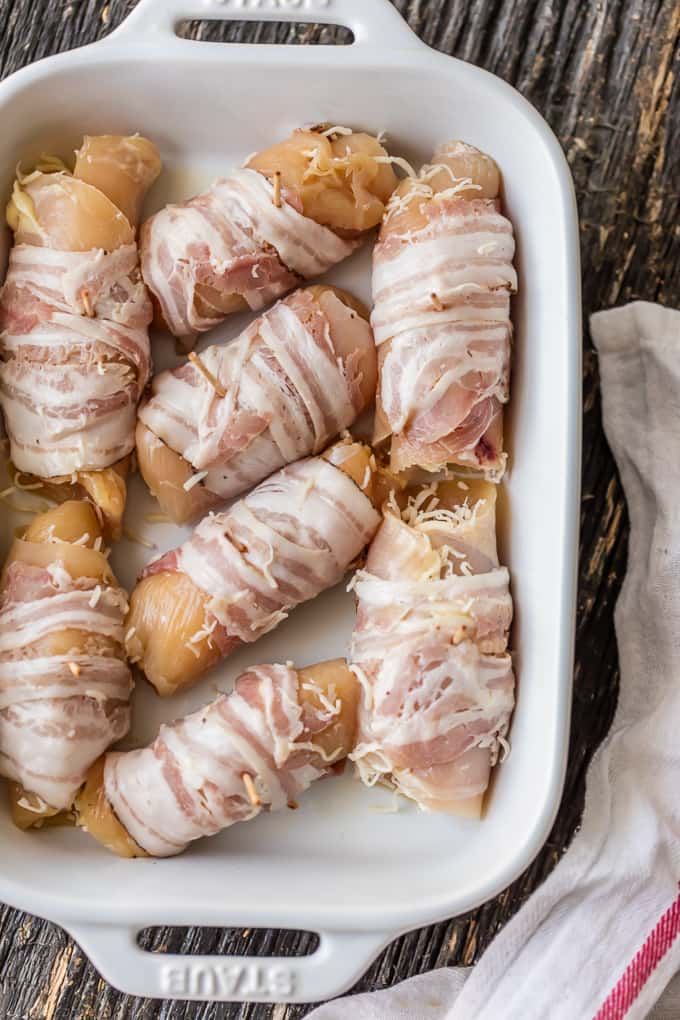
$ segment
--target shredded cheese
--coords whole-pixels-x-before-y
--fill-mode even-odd
[[[327,128],[326,130],[319,132],[323,137],[331,139],[334,135],[341,136],[349,136],[354,133],[352,129],[344,126],[337,125]]]
[[[252,631],[259,630],[263,635],[273,629],[288,618],[288,613],[282,610],[277,610],[260,620],[251,623],[250,628]],[[277,587],[275,581],[273,586]]]
[[[200,643],[203,640],[207,638],[209,639],[216,627],[218,622],[216,618],[210,623],[206,620],[203,627],[192,635],[189,639],[189,644],[191,645]]]
[[[293,751],[306,750],[310,751],[318,755],[325,764],[333,764],[340,758],[344,756],[344,748],[338,747],[329,753],[325,751],[322,747],[318,746],[311,742],[296,742],[291,743],[291,747]]]
[[[319,717],[324,721],[329,722],[341,713],[342,709],[342,703],[340,699],[330,700],[334,697],[335,691],[334,685],[329,685],[329,693],[330,697],[315,683],[309,681],[302,684],[302,689],[313,692],[327,714],[319,713]]]
[[[418,175],[410,163],[404,157],[386,155],[384,156],[373,156],[375,163],[389,165],[393,164],[398,166],[405,171],[408,177],[415,179],[417,179]]]
[[[203,481],[207,476],[209,472],[206,469],[193,475],[184,482],[183,489],[188,492]]]
[[[358,681],[361,687],[364,700],[364,707],[366,711],[371,711],[374,704],[372,684],[368,677],[362,668],[356,664],[352,664],[348,667]]]
[[[40,814],[49,808],[48,807],[47,803],[40,797],[36,794],[31,795],[35,798],[34,803],[24,796],[17,801],[18,806],[30,812]]]

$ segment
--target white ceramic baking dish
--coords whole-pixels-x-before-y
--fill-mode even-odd
[[[312,1002],[347,989],[386,944],[400,932],[466,911],[498,893],[528,865],[547,836],[560,799],[567,747],[572,671],[580,457],[581,325],[577,219],[570,175],[560,148],[544,121],[513,89],[488,73],[430,50],[413,35],[386,0],[142,0],[126,22],[104,42],[31,65],[0,86],[0,187],[6,195],[17,162],[47,150],[69,151],[84,133],[143,131],[159,144],[168,170],[151,203],[185,195],[303,122],[327,121],[387,131],[391,147],[419,163],[444,139],[461,137],[494,155],[503,170],[506,203],[517,232],[520,293],[514,305],[516,336],[510,434],[511,462],[503,503],[502,552],[512,574],[517,613],[513,636],[519,684],[510,755],[497,774],[482,823],[423,814],[405,805],[390,814],[391,795],[362,788],[350,775],[315,785],[296,814],[285,812],[237,827],[173,860],[124,862],[110,856],[84,834],[63,828],[24,836],[0,812],[0,899],[64,925],[111,983],[138,996]],[[162,703],[140,683],[129,745],[152,738],[161,719],[176,716],[213,696],[215,682],[224,688],[250,662],[292,659],[301,664],[344,653],[353,622],[353,599],[337,589],[294,613],[285,626],[240,654],[188,695]],[[136,946],[140,928],[160,924],[305,928],[321,934],[316,954],[296,960],[154,955]],[[312,20],[345,24],[354,31],[355,43],[345,47],[234,46],[182,40],[174,32],[179,20],[190,17]],[[178,543],[177,529],[143,523],[149,507],[140,486],[132,492],[130,524],[165,549]],[[370,261],[365,251],[330,277],[369,297]],[[123,542],[112,557],[123,581],[130,584],[149,551]],[[231,321],[221,335],[233,336],[240,323]]]

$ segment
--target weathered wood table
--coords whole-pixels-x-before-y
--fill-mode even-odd
[[[567,153],[576,182],[581,218],[585,316],[596,309],[637,298],[680,304],[680,132],[671,129],[680,125],[680,0],[394,0],[417,34],[432,46],[485,67],[515,85],[548,119]],[[586,330],[584,385],[584,457],[581,562],[576,672],[570,764],[561,810],[545,848],[523,876],[495,900],[467,916],[414,932],[395,941],[361,980],[359,989],[381,988],[410,975],[447,964],[472,964],[497,932],[557,862],[579,822],[587,763],[610,723],[617,696],[617,660],[612,616],[625,566],[627,525],[620,485],[601,427],[597,363]],[[127,997],[110,988],[60,929],[14,910],[0,907],[0,1020],[151,1020],[301,1018],[307,1007],[164,1003]],[[96,40],[118,25],[136,2],[129,0],[0,0],[0,74],[4,76],[40,57]],[[148,943],[176,951],[295,954],[307,938],[294,933],[166,929]],[[230,24],[209,29],[216,38],[297,42],[334,41],[331,28]]]

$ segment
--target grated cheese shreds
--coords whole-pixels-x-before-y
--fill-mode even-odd
[[[329,697],[315,682],[309,681],[302,684],[302,689],[313,692],[325,710],[326,714],[319,713],[319,717],[324,721],[329,722],[341,713],[342,709],[342,703],[340,699],[331,700],[335,693],[335,688],[333,684],[329,686]]]
[[[308,159],[308,165],[303,174],[303,183],[315,177],[321,177],[336,176],[344,171],[350,171],[354,167],[360,166],[367,160],[371,160],[377,164],[389,164],[396,161],[398,157],[374,155],[362,152],[352,152],[347,145],[344,156],[334,154],[330,156],[319,147],[302,150],[302,155]]]
[[[43,799],[34,793],[32,796],[35,798],[35,802],[31,802],[28,798],[24,797],[20,798],[17,802],[22,809],[35,813],[41,814],[48,808],[48,804]]]
[[[445,201],[456,196],[463,191],[472,190],[481,190],[481,186],[473,183],[472,178],[458,178],[448,164],[424,164],[419,174],[409,173],[410,188],[407,194],[400,195],[395,192],[391,197],[387,205],[385,221],[407,210],[409,205],[416,197],[428,201]],[[435,192],[433,188],[429,182],[441,172],[449,173],[452,183],[451,187]],[[404,239],[410,241],[417,236],[417,232]],[[401,165],[397,156],[393,161]]]
[[[189,639],[189,645],[197,644],[207,638],[209,645],[211,645],[210,638],[212,634],[217,626],[218,622],[215,617],[211,622],[205,621],[203,627],[194,633]]]
[[[46,571],[54,586],[59,590],[64,590],[70,587],[72,583],[72,578],[70,574],[64,567],[62,562],[53,562],[47,566]]]
[[[374,161],[379,164],[390,165],[394,164],[398,166],[406,172],[407,176],[414,179],[418,179],[418,175],[413,167],[404,157],[387,155],[383,156],[378,155],[373,157]]]
[[[394,787],[389,778],[392,771],[392,764],[378,742],[359,742],[348,757],[355,763],[359,777],[365,785],[372,787],[379,783],[393,789]]]
[[[344,749],[340,746],[330,752],[326,752],[322,747],[318,746],[311,742],[302,742],[292,741],[290,745],[291,752],[296,752],[302,750],[308,750],[318,755],[326,765],[334,763],[344,756]]]
[[[320,133],[324,137],[330,138],[334,135],[344,136],[348,136],[354,133],[352,129],[344,126],[337,125],[328,128]]]
[[[288,613],[283,610],[276,610],[267,616],[254,622],[250,625],[252,630],[260,630],[263,635],[273,629],[288,618]]]
[[[505,735],[498,733],[496,737],[498,744],[502,748],[502,753],[500,757],[500,762],[503,763],[507,758],[511,752],[511,745]]]
[[[209,472],[206,469],[193,475],[183,483],[183,489],[188,492],[203,481],[207,476]]]
[[[356,664],[350,664],[349,668],[358,681],[362,689],[364,700],[364,707],[367,711],[371,711],[373,707],[373,693],[372,684],[368,677],[362,668]]]

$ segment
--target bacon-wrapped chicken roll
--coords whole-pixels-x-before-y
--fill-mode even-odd
[[[423,491],[402,513],[389,508],[368,553],[366,569],[358,573],[354,584],[359,605],[351,656],[352,666],[364,688],[360,710],[358,744],[352,756],[364,783],[385,782],[427,810],[479,816],[490,773],[504,741],[514,703],[514,679],[511,658],[506,649],[512,610],[508,571],[498,565],[495,534],[495,485],[479,481],[470,486],[453,481]]]
[[[137,405],[150,371],[148,330],[153,308],[141,279],[135,235],[142,199],[160,171],[160,161],[154,145],[142,137],[86,136],[71,173],[61,161],[45,158],[33,173],[17,176],[6,217],[15,235],[6,280],[0,296],[0,397],[15,467],[45,482],[45,493],[62,500],[86,494],[101,507],[112,535],[118,537],[125,500],[125,477],[134,442]]]
[[[113,743],[125,735],[129,727],[129,699],[132,683],[123,648],[127,596],[118,585],[101,548],[102,530],[95,507],[85,501],[69,501],[37,517],[11,548],[0,583],[0,774],[10,779],[10,798],[14,820],[22,828],[42,824],[45,819],[70,809],[92,763]]]
[[[373,288],[375,306],[372,319],[379,356],[379,382],[375,440],[380,442],[391,436],[391,467],[398,472],[415,465],[434,471],[450,463],[483,470],[490,479],[500,477],[505,465],[502,430],[502,408],[508,397],[511,335],[510,294],[516,291],[517,279],[512,263],[515,248],[511,223],[500,213],[499,172],[492,159],[465,143],[453,142],[441,147],[417,176],[403,180],[390,200],[374,255]]]
[[[160,695],[167,695],[197,680],[208,668],[242,644],[253,642],[283,621],[291,609],[336,584],[371,539],[381,520],[372,503],[375,462],[368,447],[348,440],[331,447],[323,456],[300,461],[271,476],[228,510],[205,517],[187,542],[149,564],[131,596],[126,642],[131,661],[137,662]]]
[[[180,205],[169,205],[144,223],[141,234],[142,272],[155,298],[162,322],[189,350],[198,334],[214,327],[230,312],[247,309],[259,310],[306,280],[319,275],[349,255],[361,242],[363,235],[381,221],[386,203],[397,182],[386,151],[375,137],[343,128],[296,130],[289,139],[249,158],[244,167],[217,182],[208,191]]]
[[[233,694],[219,696],[213,703],[162,729],[154,742],[144,749],[108,754],[94,765],[76,805],[79,824],[110,850],[124,857],[150,856],[165,857],[181,853],[191,841],[213,835],[235,823],[250,820],[263,811],[297,806],[296,798],[349,753],[354,741],[359,687],[343,659],[296,670],[290,664],[254,666],[238,678]]]
[[[295,292],[250,325],[232,345],[210,347],[178,369],[164,372],[153,378],[151,399],[140,409],[137,433],[138,462],[144,479],[166,513],[177,523],[184,523],[248,489],[284,465],[324,449],[333,438],[349,426],[374,397],[377,377],[375,348],[366,310],[350,295],[335,288],[319,285]]]

